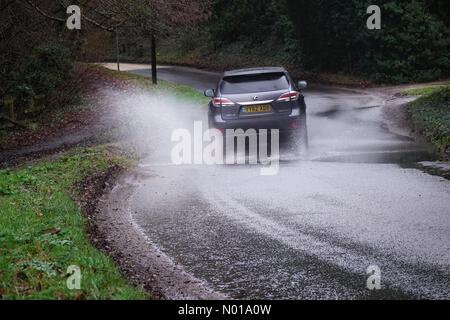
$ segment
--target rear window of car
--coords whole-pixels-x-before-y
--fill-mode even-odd
[[[225,77],[221,84],[221,94],[234,94],[253,93],[269,91],[275,91],[284,90],[289,88],[289,83],[287,78],[285,74],[281,73],[267,73],[269,74],[246,75]]]

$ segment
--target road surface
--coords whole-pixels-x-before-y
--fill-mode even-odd
[[[379,94],[345,90],[319,88],[305,91],[308,110],[310,149],[307,157],[298,158],[282,148],[279,174],[272,176],[260,176],[259,166],[173,166],[170,161],[170,153],[147,154],[139,169],[147,174],[137,179],[128,206],[136,223],[146,234],[152,243],[192,275],[207,282],[212,288],[233,298],[252,299],[320,299],[415,298],[450,299],[450,181],[419,169],[419,162],[434,163],[429,148],[407,137],[392,133],[381,119],[386,97]],[[158,72],[161,79],[192,86],[200,90],[215,86],[217,74],[185,68],[165,67]],[[192,121],[205,119],[206,107],[188,106],[181,113],[187,128]],[[367,290],[368,268],[375,266],[381,270],[381,290]],[[165,133],[148,137],[148,144],[170,145],[171,127]],[[144,67],[128,66],[128,71],[149,76],[151,71]],[[149,121],[167,123],[157,112],[144,115]],[[166,108],[180,108],[176,104]]]

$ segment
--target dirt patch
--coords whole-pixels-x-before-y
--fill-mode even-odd
[[[125,172],[122,168],[114,166],[102,174],[90,177],[80,184],[78,200],[88,220],[88,232],[92,243],[98,248],[108,254],[115,260],[123,274],[135,285],[144,289],[157,299],[196,300],[227,299],[227,297],[210,289],[206,284],[187,273],[162,252],[150,241],[133,221],[127,205],[135,184],[139,181],[139,174],[135,172]]]
[[[440,152],[425,138],[423,133],[417,130],[417,126],[412,119],[412,113],[409,109],[412,102],[421,97],[419,96],[412,96],[405,93],[405,90],[422,88],[431,86],[432,85],[444,85],[449,83],[436,82],[428,84],[409,85],[379,88],[373,90],[386,97],[385,103],[383,107],[383,120],[390,131],[396,134],[412,138],[419,142],[430,146],[430,150],[434,150],[441,160],[449,162],[450,158],[449,152]]]
[[[378,95],[384,99],[384,103],[382,107],[382,119],[384,123],[391,132],[399,135],[416,139],[422,140],[420,136],[417,136],[414,132],[410,113],[408,111],[408,104],[418,98],[416,97],[410,96],[404,93],[405,90],[414,87],[427,86],[425,85],[403,85],[399,86],[386,86],[363,90],[362,92]]]
[[[391,132],[404,136],[407,136],[412,138],[416,138],[413,129],[411,116],[408,110],[408,104],[416,98],[410,97],[397,94],[387,99],[383,108],[383,119],[386,124]]]
[[[81,131],[77,133],[66,135],[37,144],[33,146],[25,147],[3,151],[0,155],[0,169],[10,167],[18,166],[25,163],[29,164],[48,156],[57,159],[71,149],[75,147],[89,147],[97,145],[99,141],[97,136],[98,132],[91,128],[91,130]]]

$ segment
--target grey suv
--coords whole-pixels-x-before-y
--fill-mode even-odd
[[[218,129],[223,132],[227,129],[280,129],[281,133],[288,133],[293,136],[294,140],[306,146],[307,140],[306,107],[304,97],[301,90],[306,88],[307,84],[303,81],[296,84],[284,68],[266,67],[228,71],[224,73],[215,90],[211,89],[205,91],[205,96],[212,98],[209,104],[209,127]]]

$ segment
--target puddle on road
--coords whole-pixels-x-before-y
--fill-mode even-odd
[[[322,162],[384,164],[396,164],[404,168],[418,169],[426,173],[443,177],[449,180],[450,174],[450,165],[445,166],[439,165],[437,153],[431,145],[416,141],[410,137],[400,135],[390,131],[388,127],[381,121],[384,102],[375,97],[356,95],[350,99],[345,96],[330,94],[326,96],[314,93],[309,99],[309,111],[308,124],[310,135],[310,150],[307,158],[311,161]]]
[[[320,158],[313,159],[314,161],[323,162],[331,162],[354,163],[388,164],[397,164],[404,165],[414,163],[421,161],[433,161],[436,159],[435,155],[431,152],[423,150],[415,150],[411,151],[385,152],[359,153],[348,153],[337,155],[331,155]]]
[[[404,168],[412,169],[416,169],[424,172],[428,174],[441,177],[445,179],[450,180],[450,164],[448,163],[437,162],[423,161],[425,162],[413,163],[412,163],[401,165]]]
[[[299,161],[334,162],[340,163],[397,164],[405,167],[418,169],[428,173],[449,177],[449,171],[431,166],[417,164],[424,162],[434,163],[437,158],[433,151],[429,146],[415,142],[413,139],[390,132],[380,119],[382,111],[383,99],[375,96],[328,90],[324,92],[311,91],[307,93],[308,115],[308,125],[310,140],[310,152],[306,155],[299,155],[294,153],[291,148],[281,141],[280,158],[281,163],[294,163]],[[186,105],[182,109],[178,108],[179,102],[176,97],[169,97],[161,93],[151,93],[140,90],[130,90],[129,95],[124,99],[118,99],[113,91],[109,92],[111,106],[116,106],[117,112],[116,116],[124,125],[121,134],[132,142],[134,148],[146,156],[144,161],[149,164],[170,164],[171,149],[173,145],[170,138],[173,130],[180,128],[191,128],[194,121],[203,120],[206,124],[206,112],[194,103]]]

